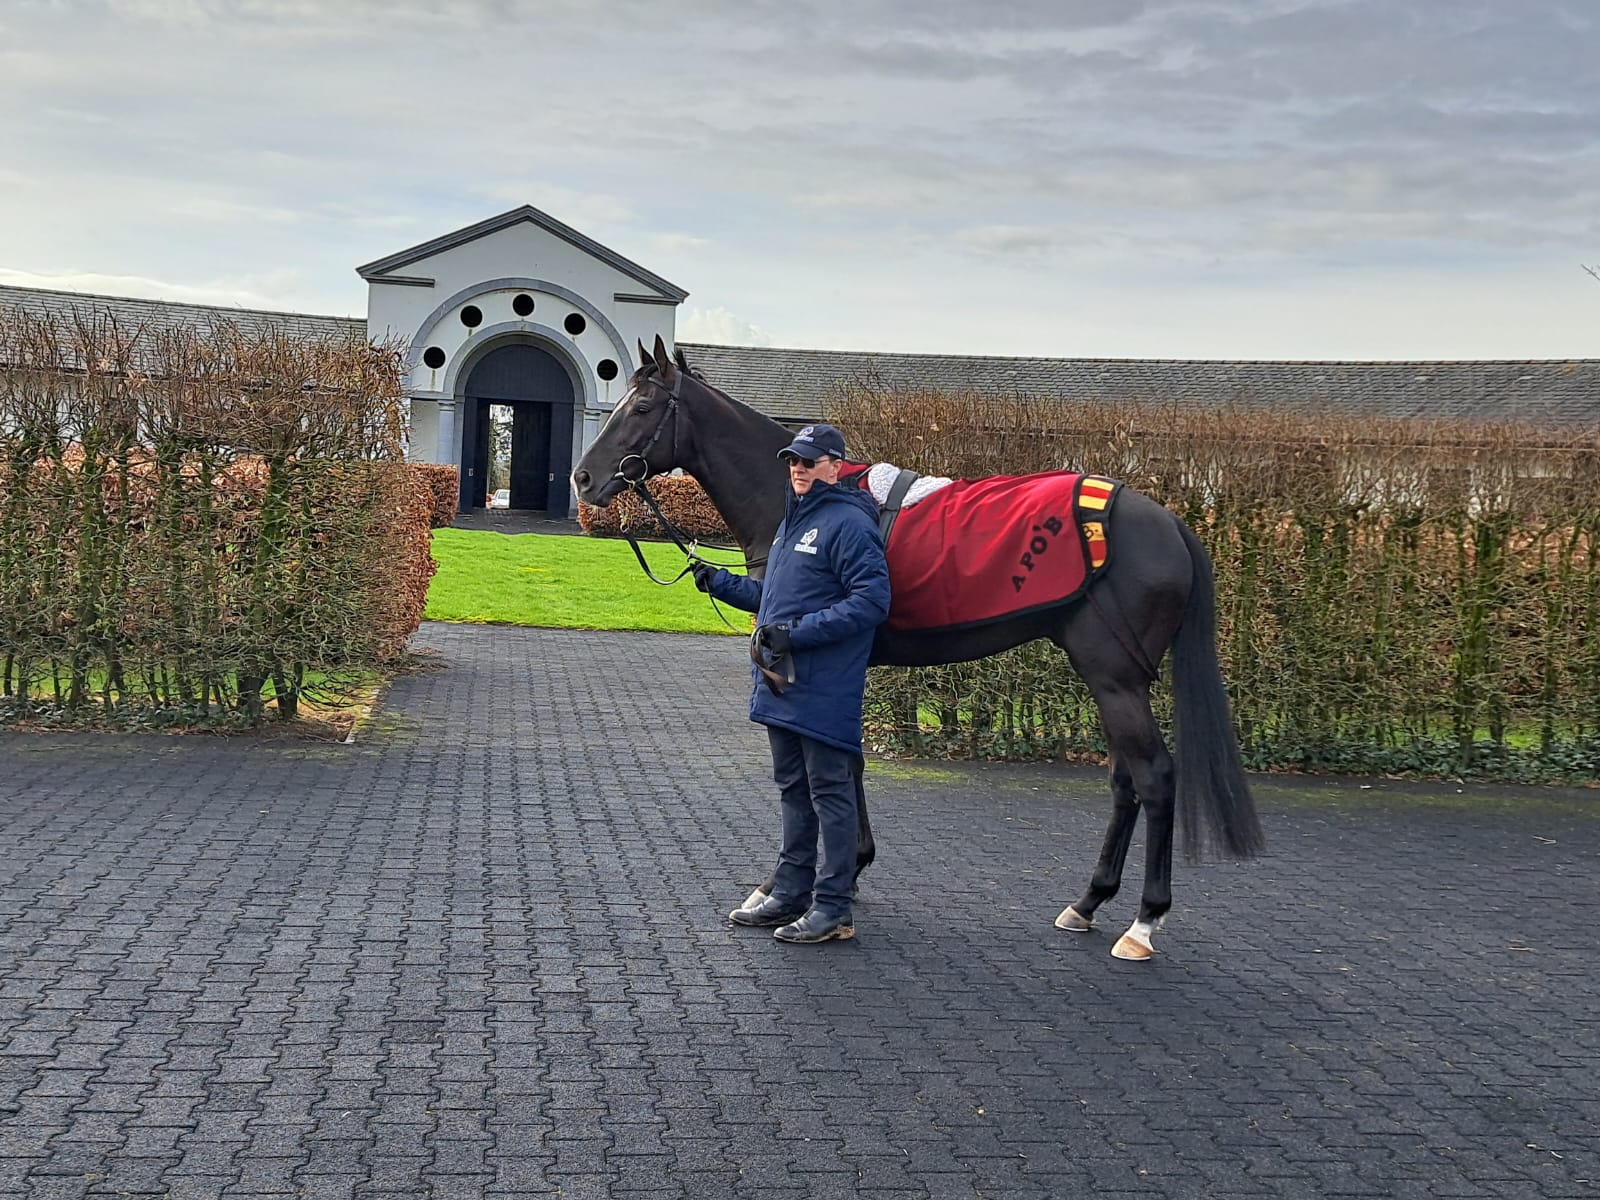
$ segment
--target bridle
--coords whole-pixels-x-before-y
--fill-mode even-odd
[[[680,390],[684,373],[680,369],[670,389],[665,389],[666,401],[662,415],[650,439],[640,451],[625,456],[619,461],[618,468],[613,477],[621,480],[631,488],[641,488],[651,473],[647,457],[648,453],[661,438],[670,419],[673,429],[673,461],[678,462],[678,421]],[[635,459],[641,463],[641,473],[636,477],[628,475],[627,465]],[[661,384],[654,380],[649,380],[655,387],[661,388]],[[643,494],[649,496],[646,489]]]
[[[653,474],[648,461],[648,453],[662,438],[670,421],[672,428],[672,462],[679,463],[680,390],[685,371],[679,368],[670,389],[654,378],[647,380],[665,395],[666,401],[662,414],[650,438],[639,451],[623,456],[613,477],[638,496],[672,541],[689,561],[681,571],[670,579],[660,579],[651,569],[636,539],[626,531],[622,532],[646,576],[658,586],[671,586],[691,572],[702,548],[742,554],[740,547],[711,544],[702,547],[697,539],[691,539],[664,514],[645,482]],[[765,554],[755,559],[745,558],[746,570],[765,566]],[[736,628],[726,619],[712,597],[713,608],[729,628]],[[639,475],[630,474],[629,466],[634,460],[640,463]]]

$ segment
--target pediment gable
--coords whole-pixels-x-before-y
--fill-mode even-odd
[[[436,260],[454,250],[524,224],[534,226],[626,276],[644,287],[649,298],[678,303],[687,297],[687,291],[530,205],[523,206],[357,267],[358,275],[371,283],[421,284],[433,282],[421,268],[430,260]]]

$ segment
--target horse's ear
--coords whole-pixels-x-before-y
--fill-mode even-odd
[[[640,358],[640,367],[648,367],[653,365],[654,360],[649,352],[645,347],[642,340],[638,340],[637,345]]]
[[[685,353],[680,346],[675,346],[673,354],[674,360],[679,369],[687,374],[693,374],[692,370],[687,361]]]
[[[668,374],[672,367],[672,363],[661,335],[658,333],[655,338],[654,349],[654,360],[659,374],[664,377]]]

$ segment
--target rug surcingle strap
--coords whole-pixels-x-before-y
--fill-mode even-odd
[[[902,468],[891,486],[885,501],[880,510],[879,523],[880,534],[885,545],[887,545],[893,527],[903,504],[904,499],[910,488],[918,477],[917,473],[909,469]]]

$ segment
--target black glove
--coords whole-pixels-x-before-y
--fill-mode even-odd
[[[696,559],[691,561],[690,568],[695,586],[699,591],[709,594],[712,588],[712,578],[719,568],[709,563]]]
[[[770,624],[762,626],[758,632],[760,641],[767,646],[774,658],[780,658],[790,653],[792,649],[789,627],[785,624]]]

